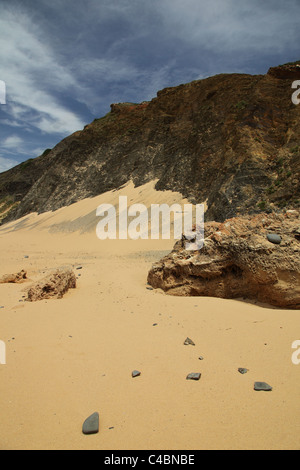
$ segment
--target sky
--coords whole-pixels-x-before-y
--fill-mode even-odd
[[[300,0],[159,0],[0,0],[0,173],[30,158],[35,158],[75,131],[83,129],[85,125],[109,112],[111,103],[145,101],[154,98],[158,90],[221,73],[236,73],[265,74],[269,67],[300,59],[299,47],[300,43]]]

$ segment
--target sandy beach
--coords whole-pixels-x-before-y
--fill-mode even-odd
[[[99,240],[96,236],[96,207],[102,203],[116,204],[120,195],[127,195],[131,204],[140,202],[148,206],[152,203],[186,203],[177,192],[156,192],[153,183],[137,188],[130,184],[120,190],[82,201],[52,213],[32,214],[0,228],[1,260],[0,275],[26,270],[29,279],[23,284],[0,284],[0,327],[0,339],[6,344],[6,364],[0,365],[0,449],[98,449],[113,450],[154,449],[158,450],[237,449],[300,449],[300,366],[292,363],[292,343],[300,337],[299,310],[283,310],[240,300],[192,297],[187,298],[170,296],[161,291],[147,288],[147,274],[152,264],[172,249],[174,240]],[[71,290],[60,300],[25,302],[24,297],[31,284],[59,267],[71,267],[77,277],[77,288]],[[100,432],[88,437],[82,434],[82,422],[97,410],[100,416]],[[254,392],[253,387],[255,381],[265,381],[273,387],[272,392]],[[185,380],[190,372],[202,373],[200,381]],[[183,344],[187,336],[194,341],[195,346]],[[142,374],[133,379],[131,373],[137,368]],[[250,370],[244,376],[237,371],[240,367]]]

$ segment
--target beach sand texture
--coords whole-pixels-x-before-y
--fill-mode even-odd
[[[299,310],[283,310],[244,301],[194,297],[185,298],[166,295],[162,291],[147,289],[147,274],[152,264],[172,249],[174,240],[114,240],[100,241],[96,236],[96,208],[101,203],[117,204],[119,195],[127,195],[129,204],[140,202],[144,204],[185,202],[178,193],[154,191],[154,182],[138,188],[130,184],[120,190],[82,201],[52,213],[32,214],[0,228],[1,264],[0,275],[26,270],[28,279],[24,284],[0,284],[0,327],[0,340],[6,344],[6,364],[0,364],[0,449],[97,449],[114,450],[153,449],[157,450],[234,449],[300,449],[300,366],[292,363],[292,343],[300,337]],[[58,268],[72,267],[77,277],[77,288],[67,292],[63,299],[26,303],[24,297],[31,284]],[[82,424],[94,411],[99,413],[99,433],[88,436],[82,434]],[[271,392],[255,392],[255,381],[266,382],[274,388]],[[201,373],[201,380],[185,380],[189,373]],[[188,336],[196,345],[183,345]],[[238,368],[248,368],[247,374],[238,373]],[[142,372],[139,376],[132,378],[133,370]]]

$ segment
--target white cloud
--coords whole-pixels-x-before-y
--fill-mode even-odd
[[[14,119],[23,120],[24,124],[28,123],[47,133],[57,132],[63,134],[70,133],[82,128],[85,123],[75,114],[59,103],[55,96],[57,91],[62,92],[76,87],[80,88],[73,75],[63,66],[58,63],[58,59],[52,51],[50,46],[43,41],[43,34],[39,28],[21,9],[14,13],[8,8],[3,8],[0,19],[0,47],[1,79],[6,82],[7,92],[7,111],[12,113]]]
[[[0,155],[0,173],[4,172],[10,169],[18,164],[19,162],[16,161],[8,158],[2,157]]]
[[[11,136],[9,136],[6,138],[4,140],[1,144],[1,148],[2,147],[6,149],[15,149],[17,146],[17,148],[23,143],[23,139],[20,138],[20,137],[13,135]]]
[[[15,120],[5,119],[0,119],[0,124],[6,125],[12,127],[23,127],[23,124],[20,122]]]

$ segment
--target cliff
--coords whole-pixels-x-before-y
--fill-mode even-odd
[[[206,220],[222,221],[232,216],[289,208],[300,208],[300,107],[292,103],[292,81],[300,78],[300,68],[298,64],[289,64],[285,66],[271,68],[266,75],[223,74],[160,91],[150,102],[113,104],[109,113],[63,140],[50,151],[35,159],[31,159],[0,175],[0,208],[4,222],[21,217],[31,212],[42,212],[59,208],[85,198],[94,196],[119,187],[131,180],[138,186],[157,178],[157,189],[178,191],[195,203],[207,202]]]

